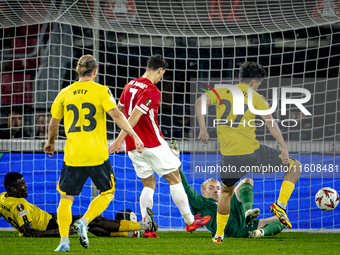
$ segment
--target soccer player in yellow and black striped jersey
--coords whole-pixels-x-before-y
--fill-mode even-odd
[[[0,193],[0,217],[2,216],[19,232],[19,236],[32,237],[55,237],[59,236],[59,232],[56,213],[49,213],[30,203],[26,200],[28,188],[21,173],[13,172],[5,174],[4,185],[6,192]],[[95,235],[100,236],[109,236],[116,237],[120,236],[139,237],[140,235],[139,230],[148,230],[154,223],[153,217],[148,217],[144,220],[138,223],[136,218],[132,219],[134,213],[122,212],[116,215],[116,221],[98,216],[88,226],[90,232]],[[81,215],[72,215],[72,220],[73,222],[81,218]],[[75,233],[71,227],[70,232],[71,234]],[[130,217],[125,217],[128,213]],[[125,220],[126,218],[131,220]]]
[[[248,109],[248,87],[252,88],[252,101],[253,105],[256,110],[268,110],[269,106],[265,99],[256,92],[261,83],[262,79],[266,76],[266,72],[260,64],[251,62],[246,62],[241,65],[239,76],[240,84],[234,85],[243,92],[243,104],[245,111],[244,115],[233,115],[234,100],[230,89],[216,89],[222,103],[220,103],[216,96],[211,93],[207,93],[207,105],[211,105],[216,101],[217,134],[220,145],[220,149],[222,156],[220,168],[226,170],[229,166],[234,167],[235,172],[221,171],[220,175],[223,186],[221,196],[218,204],[217,221],[217,230],[213,242],[217,243],[222,242],[224,235],[223,233],[229,217],[230,207],[230,201],[233,194],[236,182],[248,173],[245,170],[247,166],[258,166],[262,165],[271,166],[273,170],[277,165],[281,170],[286,166],[286,173],[283,180],[279,197],[276,203],[271,206],[271,210],[287,228],[292,228],[286,213],[286,205],[290,196],[301,173],[301,163],[289,156],[287,148],[280,131],[275,121],[270,114],[261,116],[270,132],[280,145],[283,151],[276,150],[264,145],[260,145],[256,139],[254,123],[255,118],[255,114]],[[205,118],[201,111],[201,107],[202,97],[196,100],[196,109],[197,117],[200,129],[199,139],[203,145],[207,143],[209,138],[205,122]]]
[[[57,189],[61,193],[61,197],[57,213],[61,239],[61,243],[55,251],[70,251],[68,238],[69,228],[72,221],[71,207],[75,196],[80,193],[84,184],[89,176],[100,192],[100,193],[91,203],[87,211],[84,216],[73,224],[79,236],[79,242],[86,249],[89,245],[86,226],[95,218],[105,210],[113,198],[115,189],[115,181],[112,167],[108,158],[107,134],[106,129],[106,112],[110,115],[120,128],[127,132],[134,139],[137,151],[142,152],[144,145],[129,124],[124,116],[116,107],[115,101],[108,87],[95,83],[94,80],[97,74],[98,65],[95,59],[92,55],[84,55],[79,59],[76,70],[79,76],[79,80],[60,91],[51,108],[52,118],[49,126],[48,139],[43,151],[52,157],[54,153],[54,149],[55,139],[58,133],[59,123],[63,117],[67,140],[65,146],[65,153],[64,164],[61,173]]]
[[[28,197],[27,196],[27,187],[24,180],[23,176],[19,173],[11,172],[5,175],[4,186],[7,192],[0,193],[0,216],[2,216],[18,231],[20,236],[30,236],[30,229],[38,230],[37,232],[45,231],[52,216],[31,203],[27,202],[24,198]]]

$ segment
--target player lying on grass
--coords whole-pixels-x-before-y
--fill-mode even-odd
[[[4,186],[7,192],[0,193],[0,217],[2,216],[18,231],[20,236],[31,237],[59,237],[59,232],[56,213],[47,213],[36,206],[30,203],[25,199],[27,196],[27,186],[21,173],[11,172],[5,175]],[[113,220],[97,216],[88,226],[88,231],[97,236],[126,236],[135,237],[139,236],[138,230],[146,230],[155,231],[157,230],[157,226],[154,221],[152,212],[149,208],[146,215],[141,222],[136,222],[125,220]],[[82,217],[82,215],[72,215],[72,220],[73,222]],[[70,228],[70,234],[76,234],[72,226]]]
[[[249,178],[243,178],[236,187],[230,203],[230,216],[224,232],[224,236],[229,237],[243,237],[260,238],[264,236],[279,234],[284,228],[277,216],[270,217],[265,219],[255,220],[259,215],[261,211],[257,208],[253,209],[253,203],[254,199],[253,190],[253,180]],[[211,219],[205,226],[214,238],[217,228],[217,201],[219,200],[221,192],[221,185],[219,181],[215,179],[208,179],[203,182],[201,186],[202,195],[195,191],[195,189],[190,186],[182,169],[179,168],[183,186],[188,197],[191,210],[194,215],[200,214],[202,216],[210,215]],[[179,156],[178,148],[174,140],[170,145],[171,149],[176,156]]]

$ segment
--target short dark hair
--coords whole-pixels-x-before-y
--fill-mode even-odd
[[[245,62],[241,65],[239,73],[239,78],[240,82],[244,82],[249,83],[253,80],[262,81],[262,79],[266,77],[266,72],[261,64],[253,62]]]
[[[4,182],[5,189],[8,190],[12,187],[14,187],[15,182],[19,179],[23,178],[23,175],[21,173],[15,172],[10,172],[5,175]]]
[[[147,64],[147,69],[155,71],[159,69],[159,68],[163,68],[165,70],[168,66],[168,64],[166,60],[159,54],[155,54],[148,59]]]

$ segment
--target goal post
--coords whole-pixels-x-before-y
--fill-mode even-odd
[[[210,168],[219,164],[220,154],[216,131],[212,125],[207,126],[210,136],[209,144],[203,148],[197,139],[199,132],[195,114],[195,101],[202,93],[203,84],[238,84],[238,69],[245,60],[259,62],[265,67],[268,77],[257,91],[272,103],[272,88],[304,88],[312,94],[311,100],[304,105],[312,115],[307,117],[296,107],[287,107],[287,117],[280,115],[281,105],[274,113],[290,153],[303,164],[303,173],[288,203],[288,213],[294,229],[308,230],[315,229],[340,229],[340,211],[322,212],[315,206],[314,197],[320,188],[328,186],[340,191],[340,94],[339,73],[340,29],[339,1],[333,0],[315,1],[253,1],[245,0],[225,1],[213,0],[191,1],[146,1],[139,0],[75,1],[68,0],[58,1],[35,0],[17,1],[11,0],[0,2],[1,77],[0,156],[0,192],[4,192],[3,181],[5,174],[11,171],[21,172],[26,180],[29,192],[28,200],[48,212],[56,212],[59,198],[56,187],[63,161],[63,150],[66,136],[62,123],[56,145],[56,153],[51,159],[43,153],[50,108],[55,97],[60,90],[76,80],[75,66],[82,54],[93,54],[99,63],[98,82],[109,87],[117,101],[127,81],[140,76],[144,73],[147,59],[154,54],[161,54],[168,60],[169,66],[161,82],[157,84],[162,94],[159,115],[160,128],[167,141],[177,140],[181,154],[180,159],[189,182],[200,194],[200,185],[208,176],[218,178],[218,174],[203,172],[198,175],[191,170],[193,163],[201,163]],[[140,219],[139,198],[142,188],[142,183],[135,173],[130,159],[125,152],[110,156],[111,163],[114,168],[117,188],[114,200],[102,216],[112,218],[119,210],[132,209]],[[185,224],[171,197],[168,185],[164,179],[156,176],[157,181],[153,209],[156,222],[164,229],[184,228]],[[278,197],[283,175],[279,173],[254,177],[254,206],[261,209],[261,217],[270,217],[269,207]],[[94,195],[93,186],[88,179],[80,196],[74,200],[72,214],[83,214]],[[258,127],[256,134],[261,143],[277,149],[277,144],[265,127]],[[109,117],[107,122],[109,145],[120,131]],[[207,107],[207,123],[211,123],[215,115],[214,107]],[[293,127],[282,121],[287,118],[295,120],[297,125]],[[0,227],[10,227],[7,222],[0,218]],[[299,98],[303,95],[292,93],[288,97]]]

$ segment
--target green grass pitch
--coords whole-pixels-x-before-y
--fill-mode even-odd
[[[211,240],[211,236],[208,232],[198,231],[191,233],[180,231],[163,232],[159,230],[160,239],[132,238],[111,238],[107,237],[103,238],[93,236],[89,233],[90,247],[87,249],[82,248],[78,242],[77,236],[71,236],[71,254],[94,254],[98,255],[111,254],[173,254],[177,255],[184,254],[263,254],[340,254],[340,234],[334,233],[320,234],[322,233],[282,233],[276,236],[259,239],[225,238],[223,243],[219,244],[213,244]],[[27,238],[19,237],[17,232],[12,232],[4,231],[0,233],[0,254],[57,254],[53,251],[59,245],[59,238]]]

